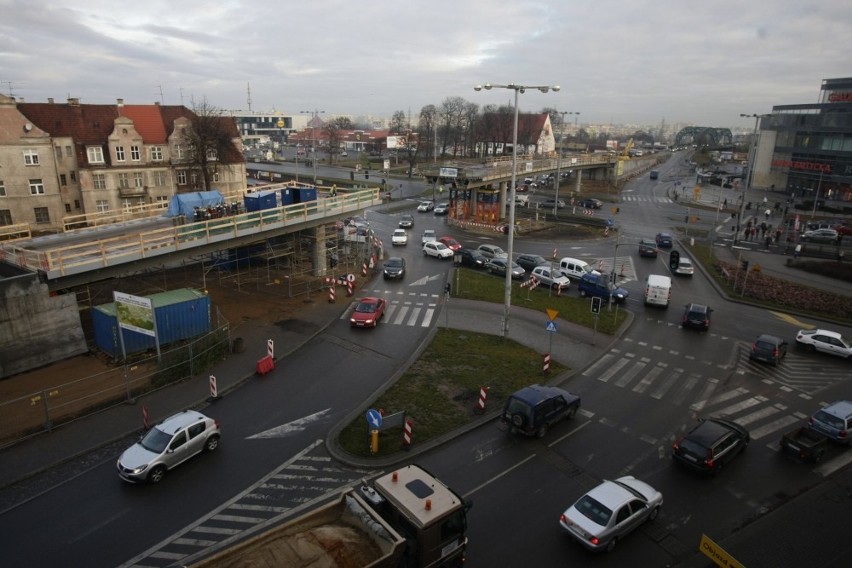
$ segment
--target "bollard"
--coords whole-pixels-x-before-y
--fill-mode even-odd
[[[365,260],[362,264],[362,276],[366,277],[368,273],[368,269],[366,261]]]
[[[476,407],[474,411],[476,414],[480,414],[484,413],[485,408],[487,399],[488,387],[482,386],[480,389],[479,398]]]
[[[329,288],[328,303],[335,303],[335,297],[336,291],[335,293],[335,289],[333,286]]]
[[[623,277],[624,277],[624,273],[625,265],[623,262],[620,271],[620,276]]]
[[[146,431],[150,429],[149,422],[149,413],[147,405],[143,405],[142,409],[143,421],[143,426]]]
[[[543,372],[544,374],[548,374],[549,372],[551,357],[550,353],[546,353],[544,354],[543,363]]]
[[[209,379],[210,393],[210,401],[214,401],[218,400],[218,394],[216,378],[214,375],[210,375]]]
[[[350,279],[350,281],[347,281],[347,296],[349,297],[353,296],[354,291],[353,290],[353,283]]]
[[[376,455],[379,450],[379,430],[373,429],[371,432],[371,442],[370,446],[371,454]]]
[[[556,259],[557,257],[557,248],[554,247],[552,255],[552,258]]]
[[[270,358],[274,359],[274,342],[272,339],[268,339],[267,342],[267,354]]]
[[[407,419],[404,424],[403,443],[403,449],[407,451],[409,450],[412,442],[412,438],[413,420]]]

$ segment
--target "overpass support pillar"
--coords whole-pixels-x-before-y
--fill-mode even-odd
[[[328,270],[327,261],[327,238],[324,225],[310,229],[315,245],[312,252],[312,264],[313,268],[312,273],[315,276],[325,276]]]

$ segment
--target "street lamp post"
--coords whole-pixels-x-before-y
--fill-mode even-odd
[[[313,180],[314,186],[316,186],[317,180],[317,164],[316,141],[315,130],[316,126],[315,122],[318,118],[318,115],[326,112],[323,110],[319,110],[315,109],[314,111],[299,111],[303,114],[311,114],[312,117],[309,123],[311,125],[312,135],[312,158],[314,174],[313,175]]]
[[[743,223],[747,193],[753,179],[753,175],[757,149],[757,136],[759,120],[769,115],[751,114],[745,114],[741,113],[739,117],[755,118],[755,122],[750,147],[748,165],[748,173],[745,180],[745,184],[741,198],[740,212],[735,227],[735,232],[733,238],[733,246],[737,245],[741,224]]]
[[[551,89],[555,92],[560,91],[560,86],[528,86],[511,83],[506,85],[494,85],[488,83],[474,86],[474,91],[489,90],[495,88],[514,90],[513,146],[512,159],[511,186],[506,196],[509,202],[509,208],[507,264],[504,299],[504,310],[502,326],[502,337],[507,339],[509,330],[509,316],[511,304],[512,279],[511,266],[513,251],[515,216],[515,197],[517,177],[517,143],[519,110],[518,106],[519,94],[523,93],[528,89],[535,89],[547,94]]]

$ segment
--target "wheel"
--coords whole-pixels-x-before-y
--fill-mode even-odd
[[[156,484],[160,482],[163,478],[165,474],[166,470],[164,466],[160,465],[155,467],[154,467],[148,476],[148,482],[152,484]]]
[[[811,352],[812,353],[816,351],[816,349],[815,345],[811,344],[810,344],[808,345],[807,346],[807,351]]]
[[[536,436],[539,438],[544,438],[548,430],[548,428],[547,424],[542,424],[538,429],[536,432]]]
[[[214,451],[218,448],[219,444],[219,436],[215,435],[209,437],[206,442],[204,448],[205,452],[210,452]]]
[[[517,413],[513,415],[511,420],[513,425],[519,428],[523,427],[525,421],[525,417],[521,414]]]
[[[653,508],[649,515],[648,519],[649,521],[653,521],[657,518],[659,514],[660,508],[659,506]]]
[[[572,406],[568,411],[567,416],[568,419],[573,419],[575,416],[577,412],[577,408],[576,406]]]
[[[615,549],[617,542],[617,538],[613,537],[611,541],[607,544],[606,548],[606,552],[611,552]]]
[[[821,450],[817,450],[813,455],[813,461],[816,463],[820,463],[822,459],[824,453],[825,452]]]

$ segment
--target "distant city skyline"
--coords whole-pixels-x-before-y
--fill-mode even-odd
[[[84,104],[109,104],[122,97],[128,104],[160,103],[190,106],[202,100],[224,110],[279,111],[294,115],[302,111],[323,110],[332,115],[388,117],[397,111],[410,112],[413,122],[425,105],[440,106],[447,98],[458,97],[480,106],[513,104],[511,90],[473,91],[475,84],[560,85],[561,91],[543,94],[533,88],[520,96],[520,112],[536,112],[545,107],[579,114],[579,124],[686,124],[749,129],[754,123],[739,114],[768,113],[773,106],[815,102],[822,79],[851,76],[847,50],[842,47],[852,28],[852,3],[832,0],[816,3],[786,0],[747,3],[724,0],[706,4],[650,2],[523,0],[505,4],[484,0],[462,2],[398,3],[382,0],[366,3],[315,0],[309,3],[202,3],[196,0],[178,3],[159,0],[121,6],[101,0],[53,4],[0,0],[4,16],[0,23],[0,92],[31,102],[77,98]]]

